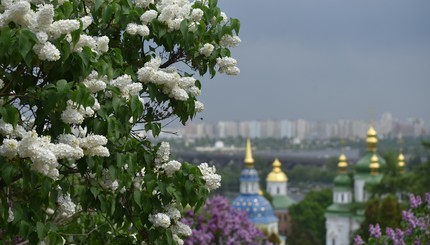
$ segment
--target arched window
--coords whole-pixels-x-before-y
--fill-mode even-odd
[[[278,185],[277,190],[277,194],[280,194],[280,189]]]
[[[332,245],[336,245],[336,241],[333,237],[332,241]]]

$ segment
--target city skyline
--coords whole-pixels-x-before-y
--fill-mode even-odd
[[[188,122],[185,127],[170,127],[163,129],[167,132],[175,132],[175,134],[163,134],[162,137],[173,137],[200,138],[205,137],[216,138],[235,137],[266,138],[292,138],[300,140],[307,139],[353,138],[366,138],[366,133],[370,126],[374,127],[380,137],[418,137],[428,135],[430,131],[430,124],[424,120],[419,118],[411,118],[407,120],[400,120],[389,113],[383,113],[378,120],[375,120],[371,123],[361,120],[355,120],[347,119],[334,122],[318,121],[310,121],[302,119],[283,119],[273,120],[269,119],[261,120],[221,120],[216,122],[208,123],[203,121],[193,122]]]
[[[430,122],[430,113],[427,107],[430,102],[430,30],[427,25],[430,21],[430,1],[418,1],[385,0],[377,1],[343,1],[339,0],[321,1],[277,1],[271,0],[263,2],[252,0],[220,0],[219,4],[229,17],[238,18],[241,22],[240,36],[242,43],[236,48],[232,49],[232,56],[237,59],[241,74],[232,78],[218,74],[212,81],[206,78],[202,79],[202,94],[199,99],[205,104],[205,111],[197,115],[197,121],[213,122],[219,120],[238,120],[296,118],[315,121],[319,120],[334,121],[341,119],[359,119],[367,121],[375,120],[375,116],[388,110],[402,120],[418,117]]]

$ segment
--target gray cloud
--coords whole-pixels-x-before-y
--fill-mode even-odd
[[[212,80],[204,79],[203,93],[200,98],[206,105],[206,110],[202,115],[207,121],[225,120],[279,118],[319,120],[358,119],[369,120],[373,119],[369,111],[374,111],[374,117],[388,111],[398,118],[421,117],[430,122],[430,112],[427,107],[430,103],[430,27],[430,1],[373,0],[326,0],[285,1],[225,0],[218,3],[227,15],[241,19],[241,46],[232,50],[233,56],[238,60],[241,74],[236,77],[218,75]]]

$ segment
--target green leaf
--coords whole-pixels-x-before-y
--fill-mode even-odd
[[[137,205],[141,208],[141,192],[139,190],[135,190],[133,193],[133,198]]]
[[[65,1],[62,6],[63,6],[63,11],[64,15],[66,18],[70,17],[71,13],[72,15],[73,10],[73,6],[72,2]]]
[[[45,233],[45,225],[41,222],[37,222],[36,226],[36,230],[39,240],[43,240],[44,239],[46,234]]]
[[[113,11],[112,6],[110,4],[106,4],[108,5],[105,5],[105,7],[102,11],[102,19],[104,23],[110,23],[110,21]]]
[[[133,117],[133,121],[135,122],[139,119],[140,119],[143,114],[144,110],[143,106],[141,101],[140,101],[138,96],[132,96],[130,100],[130,104],[131,112]]]
[[[2,116],[3,121],[4,121],[13,125],[13,127],[15,127],[19,121],[20,115],[19,111],[13,106],[9,104],[7,104],[0,108],[0,113]]]
[[[37,39],[36,38],[34,34],[28,30],[24,29],[20,29],[22,30],[18,32],[18,46],[19,52],[21,55],[23,59],[25,59],[28,53],[29,53]]]
[[[3,164],[0,169],[1,169],[1,175],[2,179],[7,183],[5,184],[10,184],[13,180],[13,178],[15,175],[16,170],[17,172],[16,165],[10,164]]]
[[[95,11],[96,11],[104,4],[104,0],[96,0],[95,3]]]

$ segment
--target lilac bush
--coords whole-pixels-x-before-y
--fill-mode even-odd
[[[187,212],[182,220],[182,222],[192,227],[192,235],[185,240],[184,241],[186,245],[198,244],[201,245],[216,244],[235,245],[250,244],[270,244],[262,232],[252,223],[248,220],[246,212],[238,211],[232,207],[227,199],[221,196],[215,196],[207,200],[205,207],[200,212],[196,214],[191,210]]]
[[[401,228],[393,228],[387,227],[385,231],[385,235],[382,235],[379,224],[371,225],[369,227],[370,236],[369,240],[366,244],[359,235],[354,238],[354,245],[372,244],[403,245],[407,244],[420,245],[425,245],[430,244],[430,193],[425,193],[425,202],[423,202],[421,196],[412,194],[409,195],[409,209],[402,211],[402,219]]]

